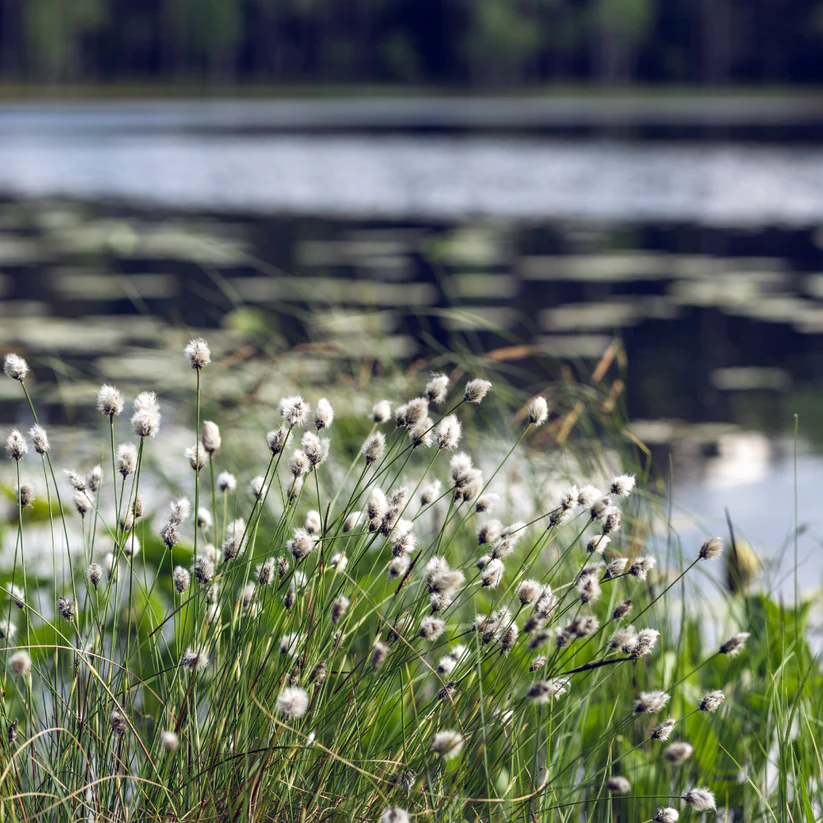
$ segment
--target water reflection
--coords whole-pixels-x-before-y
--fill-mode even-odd
[[[763,146],[724,144],[639,144],[609,140],[585,142],[535,138],[273,135],[262,136],[136,133],[49,135],[11,132],[0,143],[0,189],[19,194],[116,198],[176,207],[266,211],[346,217],[456,219],[467,215],[526,220],[553,218],[599,220],[680,220],[720,226],[804,225],[823,216],[823,153],[815,147]]]
[[[0,162],[0,348],[20,350],[38,364],[45,415],[56,422],[81,420],[100,380],[115,380],[126,394],[151,387],[172,400],[187,376],[186,364],[167,353],[180,345],[181,327],[207,328],[216,347],[227,351],[263,340],[271,347],[315,346],[300,368],[318,383],[338,376],[362,357],[388,365],[463,346],[482,352],[522,344],[559,359],[550,374],[524,354],[517,377],[525,389],[539,388],[569,365],[595,360],[619,337],[626,351],[625,385],[611,400],[625,404],[635,435],[650,448],[660,468],[673,463],[677,503],[700,516],[707,531],[725,532],[725,506],[756,547],[772,557],[791,528],[794,501],[792,424],[800,412],[801,511],[814,516],[813,490],[823,481],[823,431],[817,412],[823,379],[823,184],[823,157],[814,146],[584,142],[532,137],[290,135],[175,124],[135,131],[116,112],[101,124],[77,114],[51,132],[29,114],[5,120]],[[821,572],[813,522],[802,538],[811,580]],[[14,385],[0,381],[0,409],[7,421],[19,406]],[[227,398],[241,398],[244,387],[228,385]]]

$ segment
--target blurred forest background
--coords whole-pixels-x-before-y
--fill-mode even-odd
[[[0,0],[0,352],[17,351],[31,362],[49,428],[83,419],[91,392],[105,380],[130,391],[156,390],[169,410],[182,382],[166,365],[188,329],[207,335],[216,347],[275,358],[291,353],[322,395],[327,385],[426,367],[449,369],[474,357],[500,357],[499,368],[525,394],[543,391],[548,381],[587,387],[604,352],[620,352],[621,375],[605,404],[622,412],[685,512],[701,512],[710,534],[726,529],[726,507],[765,556],[778,557],[794,510],[815,512],[823,470],[823,0]],[[809,579],[823,579],[823,536],[809,528],[801,543]],[[10,424],[23,412],[15,385],[0,385],[0,416]]]
[[[6,85],[29,84],[169,83],[174,84],[386,84],[452,87],[538,87],[544,83],[612,85],[629,83],[702,85],[763,84],[813,84],[823,82],[823,3],[810,0],[459,0],[53,0],[0,0],[0,81]]]

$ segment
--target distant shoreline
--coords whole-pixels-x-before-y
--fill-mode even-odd
[[[15,114],[48,117],[67,113],[89,115],[89,126],[107,128],[112,120],[132,122],[135,127],[180,125],[206,130],[260,132],[483,132],[529,132],[578,135],[629,131],[631,137],[777,139],[798,139],[818,142],[823,131],[823,88],[802,90],[771,87],[702,90],[694,87],[649,87],[613,90],[559,86],[546,89],[475,95],[448,89],[416,89],[408,87],[300,87],[244,86],[236,89],[181,86],[150,86],[18,87],[0,85],[0,129],[6,116]]]
[[[823,86],[737,85],[725,87],[689,85],[640,85],[608,87],[591,85],[553,84],[542,86],[503,87],[477,90],[466,87],[356,84],[332,85],[284,85],[245,83],[240,85],[184,83],[122,83],[82,84],[8,83],[0,81],[0,102],[22,101],[53,102],[137,99],[144,100],[217,99],[321,100],[346,98],[355,100],[386,99],[464,98],[482,100],[513,99],[527,100],[578,99],[591,101],[627,99],[637,101],[733,99],[800,101],[823,101]]]

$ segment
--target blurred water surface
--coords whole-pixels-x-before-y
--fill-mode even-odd
[[[629,362],[623,396],[636,433],[664,467],[673,458],[676,504],[708,531],[725,532],[724,507],[762,553],[776,558],[792,526],[794,505],[793,414],[800,413],[800,498],[806,580],[817,584],[822,567],[813,492],[823,481],[823,431],[818,410],[823,390],[823,152],[814,141],[634,140],[608,132],[621,113],[612,106],[596,116],[550,108],[522,115],[523,107],[467,108],[442,102],[431,108],[221,104],[136,104],[121,106],[6,106],[0,111],[0,342],[54,368],[53,382],[42,392],[54,418],[61,419],[102,379],[175,396],[185,367],[169,368],[167,350],[181,324],[240,338],[239,311],[265,311],[269,339],[284,346],[309,342],[326,346],[324,357],[304,368],[335,374],[353,357],[406,361],[450,349],[456,339],[483,351],[524,341],[564,363],[594,362],[615,338],[623,340]],[[760,110],[767,122],[814,120],[814,106]],[[606,135],[579,137],[540,131],[563,123],[604,127]],[[752,125],[757,112],[729,104],[725,121]],[[674,108],[654,116],[674,127],[697,116]],[[1,386],[0,405],[17,409],[10,385]],[[680,521],[685,538],[699,533],[689,518]],[[725,123],[716,107],[703,116]]]

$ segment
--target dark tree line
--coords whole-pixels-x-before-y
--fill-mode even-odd
[[[724,85],[734,83],[818,83],[823,81],[823,0],[0,0],[0,81],[9,82],[72,83],[167,81],[173,82],[348,83],[434,84],[459,87],[536,86],[550,82],[613,84],[637,82]]]

